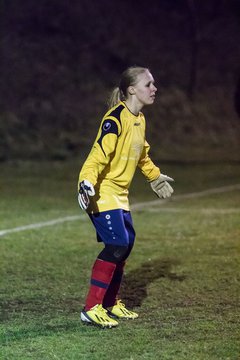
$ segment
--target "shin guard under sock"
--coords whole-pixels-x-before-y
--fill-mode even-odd
[[[91,308],[97,304],[102,304],[106,292],[112,279],[116,266],[116,264],[99,259],[97,259],[93,265],[91,278],[90,287],[87,297],[86,301],[85,310],[87,311]]]

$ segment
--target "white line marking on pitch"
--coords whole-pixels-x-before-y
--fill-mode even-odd
[[[236,214],[240,213],[240,208],[187,208],[179,207],[181,208],[166,207],[162,208],[156,207],[152,207],[147,209],[148,212],[153,213],[163,212],[168,213],[189,213],[189,212],[193,213],[195,212],[199,214],[208,215],[213,215],[211,214],[219,215],[223,215]]]
[[[0,237],[8,234],[27,230],[40,228],[48,226],[54,226],[54,225],[66,222],[87,219],[86,213],[82,215],[66,216],[66,217],[54,219],[49,221],[36,223],[31,224],[8,229],[0,230]],[[189,199],[199,197],[203,197],[209,195],[227,192],[236,190],[240,189],[240,184],[233,185],[210,189],[198,192],[182,194],[180,195],[176,195],[172,198],[172,202],[184,199]],[[159,205],[170,201],[168,200],[164,200],[156,199],[158,200],[148,201],[134,204],[130,207],[132,211],[137,211],[142,210],[147,211],[146,206],[148,207]]]
[[[240,184],[237,184],[233,185],[204,190],[199,192],[188,193],[172,196],[174,197],[170,200],[166,199],[166,200],[157,199],[152,201],[137,203],[138,204],[133,204],[131,207],[132,210],[145,210],[146,212],[146,204],[149,208],[149,206],[156,206],[170,201],[172,202],[182,200],[195,198],[199,197],[203,197],[209,195],[228,192],[236,190],[240,190]]]
[[[40,228],[48,226],[52,226],[58,224],[66,222],[80,220],[85,218],[86,217],[85,213],[84,215],[66,216],[68,217],[59,218],[44,222],[36,223],[31,224],[23,226],[12,228],[10,229],[0,230],[0,236],[2,236],[6,234],[27,230]]]

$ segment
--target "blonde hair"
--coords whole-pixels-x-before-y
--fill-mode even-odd
[[[120,81],[118,86],[114,88],[109,98],[108,105],[109,109],[110,108],[116,105],[121,101],[127,100],[128,94],[127,90],[129,86],[134,85],[136,84],[138,80],[138,76],[149,70],[148,68],[137,66],[132,66],[128,68],[122,73]]]

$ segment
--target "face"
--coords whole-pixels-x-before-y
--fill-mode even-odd
[[[157,89],[154,84],[154,79],[152,75],[149,71],[146,70],[145,72],[139,75],[138,74],[138,79],[137,83],[133,86],[129,86],[129,93],[135,95],[135,98],[139,105],[143,106],[152,104],[154,102]]]

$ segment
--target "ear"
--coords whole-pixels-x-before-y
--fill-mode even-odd
[[[129,86],[128,91],[130,95],[134,95],[135,94],[135,90],[133,86]]]

